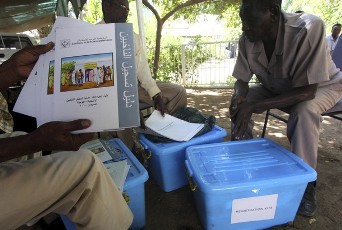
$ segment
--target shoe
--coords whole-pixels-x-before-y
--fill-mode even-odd
[[[298,210],[297,213],[298,214],[305,217],[310,217],[314,216],[317,208],[316,199],[316,181],[308,183],[308,184],[305,191]]]

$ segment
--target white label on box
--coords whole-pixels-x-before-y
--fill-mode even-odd
[[[254,197],[238,199],[233,200],[232,205],[231,220],[231,224],[246,222],[252,221],[256,221],[274,219],[277,204],[278,194],[269,195]]]

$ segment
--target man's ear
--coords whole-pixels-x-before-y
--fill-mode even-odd
[[[270,8],[270,11],[272,15],[279,15],[281,10],[281,6],[276,2],[278,1],[273,1],[273,2]]]
[[[277,21],[277,20],[279,17],[281,10],[281,9],[280,5],[275,2],[270,6],[271,20],[273,21]]]

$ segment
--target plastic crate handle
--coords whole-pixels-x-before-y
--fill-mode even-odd
[[[139,139],[140,144],[142,145],[145,150],[149,149],[148,148],[148,145],[143,141],[145,140]]]
[[[188,180],[191,191],[194,192],[196,190],[197,186],[198,185],[194,182],[193,177],[193,172],[189,163],[188,160],[185,160],[186,175]]]
[[[144,151],[142,151],[142,154],[145,160],[149,160],[151,158],[152,154],[152,153],[148,148],[148,146],[143,140],[139,139],[139,141],[141,145],[144,149]]]

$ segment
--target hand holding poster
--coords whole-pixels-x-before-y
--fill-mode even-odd
[[[128,127],[139,126],[139,104],[135,69],[133,31],[132,24],[124,23],[119,24],[83,25],[75,27],[57,27],[52,33],[55,37],[55,49],[44,55],[44,60],[37,63],[45,63],[38,68],[39,89],[41,93],[37,101],[41,103],[37,118],[39,124],[54,120],[67,121],[83,118],[90,119],[93,124],[88,128],[80,132],[95,132],[120,129]]]

